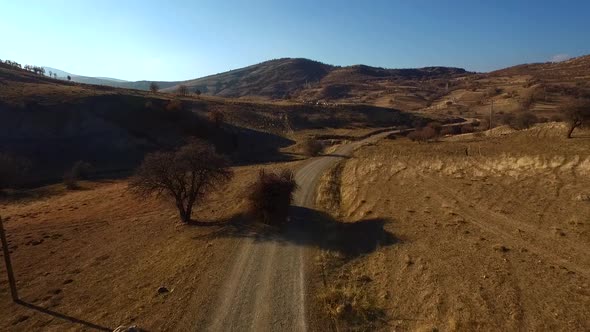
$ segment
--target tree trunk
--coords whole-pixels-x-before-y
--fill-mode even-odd
[[[186,218],[185,224],[191,222],[192,214],[192,209],[193,207],[190,203],[186,208],[185,212]]]
[[[187,215],[187,212],[185,208],[182,203],[183,202],[176,202],[177,207],[181,221],[184,223],[188,223],[190,220],[190,214]]]
[[[571,122],[570,127],[567,134],[567,138],[570,139],[574,130],[578,125],[578,123],[572,123]]]

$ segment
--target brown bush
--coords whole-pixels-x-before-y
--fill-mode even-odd
[[[534,114],[530,112],[526,111],[514,113],[504,113],[500,119],[501,123],[509,126],[510,128],[518,130],[527,129],[536,123],[541,122],[539,118]]]
[[[515,115],[513,119],[508,125],[512,128],[518,130],[526,129],[530,128],[534,124],[539,122],[537,116],[530,112],[520,112]]]
[[[183,105],[181,101],[177,99],[172,99],[166,106],[166,110],[170,112],[178,112],[183,110]]]
[[[165,196],[174,200],[182,222],[187,223],[191,221],[193,206],[197,203],[209,192],[230,179],[233,174],[226,159],[216,153],[212,146],[203,141],[195,140],[173,152],[155,152],[147,155],[129,184],[130,189],[136,194],[144,197],[152,195]]]
[[[294,192],[298,187],[295,180],[293,172],[289,170],[284,170],[278,173],[261,170],[257,180],[251,187],[248,197],[250,213],[258,220],[268,224],[273,224],[277,225],[283,223],[287,220],[289,207],[293,199]]]
[[[460,129],[462,134],[471,133],[473,133],[475,130],[472,124],[466,124],[462,126],[461,127]]]
[[[63,177],[63,183],[67,189],[72,190],[79,189],[78,179],[73,176],[74,175],[69,171],[65,173]]]
[[[415,130],[407,135],[408,138],[413,141],[424,142],[426,142],[437,137],[437,135],[435,129],[427,126],[423,128]]]
[[[92,171],[92,166],[90,163],[83,161],[77,161],[70,170],[65,173],[63,178],[63,182],[67,189],[79,189],[78,181],[81,179],[87,179]]]
[[[501,93],[502,91],[502,89],[500,88],[494,87],[490,87],[486,89],[485,94],[488,97],[492,97],[497,95]]]
[[[440,133],[442,129],[442,124],[439,122],[431,122],[427,124],[427,128],[428,127],[432,128],[435,132],[437,136],[441,134]]]
[[[441,129],[440,134],[444,136],[451,135],[456,135],[461,133],[461,128],[458,126],[446,126]]]
[[[303,151],[305,155],[312,157],[319,155],[322,151],[323,147],[322,143],[317,140],[310,138],[303,142]]]

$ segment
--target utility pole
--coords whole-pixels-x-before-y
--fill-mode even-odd
[[[16,281],[13,272],[8,245],[2,219],[0,216],[0,238],[2,245],[4,258],[8,277],[11,293],[12,299],[15,303],[19,301],[16,285]]]
[[[494,102],[495,101],[491,100],[491,106],[489,116],[489,129],[490,129],[494,128],[492,126],[493,114]]]

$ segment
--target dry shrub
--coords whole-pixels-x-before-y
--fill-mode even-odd
[[[529,128],[536,123],[539,123],[540,121],[537,116],[530,112],[525,111],[523,112],[519,112],[515,114],[513,113],[509,113],[503,114],[500,119],[501,123],[507,125],[513,129],[520,130]]]
[[[183,110],[183,106],[181,101],[177,99],[173,99],[167,104],[166,109],[167,111],[172,112],[179,112]]]
[[[501,88],[494,87],[490,87],[486,89],[485,94],[488,97],[492,97],[497,95],[503,92]]]
[[[312,157],[319,155],[322,151],[323,147],[322,143],[317,140],[310,138],[306,140],[305,140],[303,144],[303,151],[305,155]]]
[[[319,300],[323,303],[323,307],[326,313],[332,320],[336,326],[337,330],[342,330],[353,331],[357,330],[370,331],[377,329],[381,326],[384,320],[385,314],[384,310],[378,306],[374,298],[360,288],[354,285],[349,284],[345,285],[329,285],[322,289],[318,295]]]
[[[79,188],[78,181],[81,179],[87,179],[92,171],[92,166],[90,163],[83,161],[77,161],[70,170],[65,173],[63,177],[63,182],[67,189],[73,190]]]
[[[420,128],[422,129],[417,129],[407,135],[408,138],[413,141],[424,142],[426,142],[437,137],[437,135],[435,129],[427,126],[428,127]]]
[[[468,124],[464,124],[466,125],[461,126],[460,130],[462,134],[471,133],[473,133],[475,130],[473,126],[474,125]]]
[[[443,127],[440,132],[440,134],[444,136],[451,135],[456,135],[461,133],[461,128],[458,126],[446,126],[448,127]]]
[[[63,183],[67,189],[72,190],[79,189],[78,180],[77,178],[73,176],[73,174],[69,171],[65,173],[63,177]]]
[[[256,182],[252,184],[248,197],[250,213],[258,220],[268,224],[282,224],[287,220],[289,207],[293,199],[294,192],[298,188],[292,170],[284,170],[279,173],[261,170]]]
[[[442,129],[442,124],[439,122],[431,122],[427,124],[427,127],[433,128],[437,136],[441,134],[440,133]]]

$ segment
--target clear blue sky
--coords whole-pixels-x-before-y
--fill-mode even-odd
[[[21,63],[49,66],[80,75],[113,77],[130,80],[177,80],[193,78],[237,68],[275,58],[288,57],[303,57],[338,65],[364,64],[394,68],[416,67],[438,65],[463,67],[475,71],[487,71],[526,62],[545,62],[557,55],[577,56],[590,53],[590,1],[550,1],[486,0],[454,1],[424,0],[390,1],[300,0],[296,1],[264,0],[227,1],[167,0],[70,0],[0,0],[0,59],[11,59]]]

